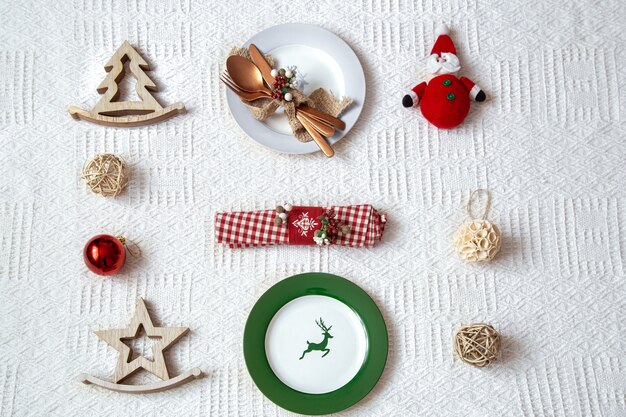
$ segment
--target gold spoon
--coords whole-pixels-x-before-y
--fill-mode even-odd
[[[228,57],[226,64],[228,73],[233,81],[242,89],[248,92],[259,92],[271,95],[271,91],[265,86],[260,70],[249,60],[240,56],[235,55]]]

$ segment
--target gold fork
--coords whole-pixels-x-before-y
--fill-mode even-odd
[[[250,92],[243,90],[237,85],[232,80],[226,72],[220,76],[220,80],[232,91],[237,95],[247,101],[255,100],[261,98],[272,98],[268,95],[260,92]]]

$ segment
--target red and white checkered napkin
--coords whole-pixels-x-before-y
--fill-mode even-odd
[[[216,242],[228,245],[232,248],[281,244],[303,245],[316,244],[313,239],[315,230],[321,229],[320,220],[316,218],[324,212],[325,208],[319,207],[294,206],[289,213],[287,221],[282,225],[276,225],[274,221],[277,215],[276,210],[267,210],[248,212],[217,213],[215,219],[215,226]],[[350,225],[350,232],[345,234],[339,233],[332,244],[356,247],[370,247],[382,239],[386,218],[370,205],[353,205],[351,206],[331,206],[335,213],[335,219],[342,225]]]

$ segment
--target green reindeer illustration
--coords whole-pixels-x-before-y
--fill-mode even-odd
[[[325,352],[321,357],[325,357],[330,351],[330,349],[327,349],[328,340],[334,337],[328,333],[333,326],[326,327],[321,317],[319,321],[315,320],[316,324],[322,329],[324,338],[320,343],[312,343],[307,340],[308,348],[301,354],[303,355],[299,358],[300,360],[304,358],[305,354],[314,351],[320,351]]]

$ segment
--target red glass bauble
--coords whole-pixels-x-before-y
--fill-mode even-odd
[[[126,256],[125,248],[123,242],[119,239],[110,235],[102,234],[93,237],[87,243],[84,248],[83,254],[85,263],[90,270],[99,275],[110,275],[115,273],[124,265]]]

